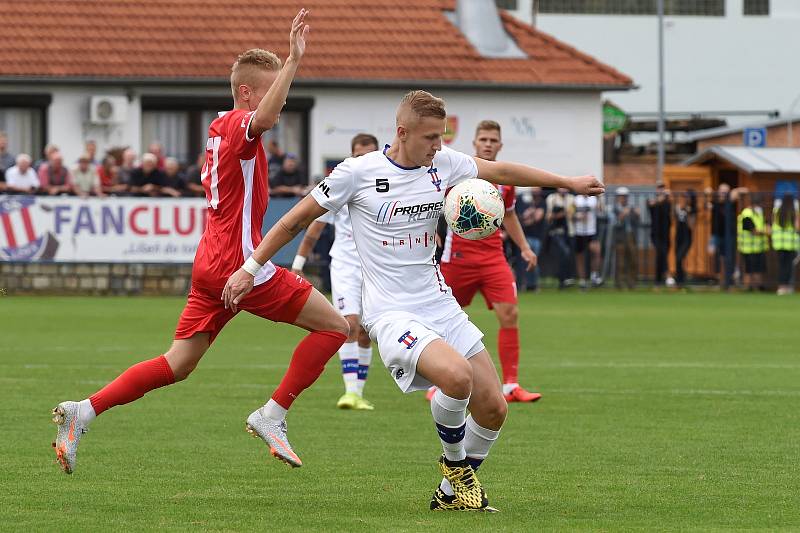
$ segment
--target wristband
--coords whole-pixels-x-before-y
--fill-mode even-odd
[[[303,271],[302,270],[306,262],[307,258],[300,255],[296,255],[291,266],[291,270]]]
[[[244,263],[241,268],[250,274],[255,277],[264,265],[258,263],[251,255]]]

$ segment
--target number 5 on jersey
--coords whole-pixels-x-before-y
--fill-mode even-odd
[[[380,193],[389,192],[389,180],[385,178],[377,178],[375,181],[375,186],[376,184],[375,190]]]

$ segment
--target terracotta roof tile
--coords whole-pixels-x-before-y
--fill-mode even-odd
[[[288,52],[288,24],[301,5],[310,9],[312,30],[308,51],[298,75],[298,80],[355,82],[364,81],[417,81],[499,84],[628,87],[633,83],[627,76],[502,12],[503,25],[529,58],[525,59],[490,59],[482,57],[443,13],[455,8],[455,0],[409,0],[383,5],[355,0],[97,0],[0,0],[4,28],[0,38],[4,61],[0,62],[0,77],[30,78],[225,79],[235,55],[251,47],[269,48],[284,57]]]

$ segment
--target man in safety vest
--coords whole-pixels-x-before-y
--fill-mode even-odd
[[[744,282],[750,290],[763,289],[763,275],[766,271],[766,252],[768,248],[767,233],[763,212],[760,206],[754,205],[752,196],[747,190],[740,191],[740,197],[744,206],[737,219],[737,247],[744,260]]]
[[[791,294],[793,290],[792,276],[795,259],[800,248],[800,213],[797,205],[797,201],[792,194],[786,193],[776,205],[773,211],[771,231],[772,248],[777,252],[779,269],[778,276],[778,286],[777,295]]]

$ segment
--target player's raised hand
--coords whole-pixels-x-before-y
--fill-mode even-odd
[[[222,299],[226,309],[230,308],[235,314],[238,310],[238,305],[253,288],[254,284],[254,277],[243,269],[241,267],[228,279],[223,290]]]
[[[298,62],[305,53],[306,43],[306,38],[310,30],[310,26],[305,23],[305,18],[309,13],[309,11],[303,8],[298,13],[292,22],[292,26],[290,34],[290,57]]]
[[[570,188],[577,194],[592,196],[603,194],[605,191],[605,185],[592,175],[585,175],[571,178]]]

